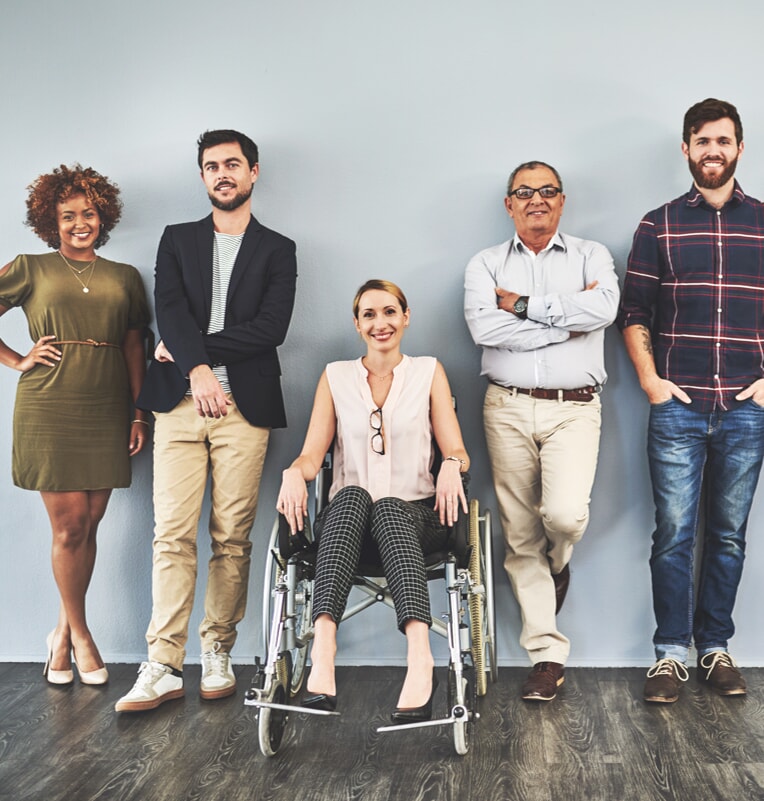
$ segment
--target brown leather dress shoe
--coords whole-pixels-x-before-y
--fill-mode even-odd
[[[745,695],[747,691],[746,683],[731,655],[723,651],[715,651],[698,658],[698,680],[707,684],[718,693],[725,696],[740,695]]]
[[[566,564],[564,568],[557,574],[552,574],[552,578],[554,582],[555,590],[556,605],[555,614],[559,613],[565,600],[568,590],[570,582],[570,573],[569,564]]]
[[[643,695],[645,701],[656,703],[672,703],[678,700],[681,683],[688,680],[689,674],[685,665],[673,659],[665,658],[659,660],[648,670]]]
[[[536,701],[550,701],[556,697],[557,689],[564,683],[564,665],[556,662],[539,662],[533,666],[522,688],[521,695],[523,700]]]

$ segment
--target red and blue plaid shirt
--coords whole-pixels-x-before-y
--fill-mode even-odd
[[[736,181],[732,197],[720,210],[709,206],[694,185],[688,193],[645,215],[636,231],[628,264],[617,323],[620,329],[639,324],[651,331],[657,374],[683,388],[692,399],[692,409],[706,413],[717,407],[726,410],[736,406],[735,395],[764,375],[764,207],[760,201],[745,195]]]

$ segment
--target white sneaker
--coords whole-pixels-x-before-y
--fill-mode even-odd
[[[138,677],[132,689],[116,703],[115,710],[119,712],[124,711],[144,711],[153,709],[166,701],[183,697],[184,693],[182,677],[174,675],[171,668],[165,665],[154,661],[142,663],[139,669]]]
[[[229,653],[221,650],[220,643],[214,643],[213,650],[202,653],[202,674],[200,686],[200,694],[203,699],[212,700],[223,698],[232,695],[236,690],[236,678],[233,672]]]

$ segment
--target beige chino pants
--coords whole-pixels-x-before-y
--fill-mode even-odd
[[[186,397],[170,413],[155,413],[154,472],[155,527],[152,580],[153,610],[147,636],[149,658],[180,670],[184,662],[189,620],[193,608],[197,573],[197,533],[208,474],[211,478],[211,509],[209,526],[212,554],[209,562],[204,617],[199,629],[202,652],[211,650],[217,641],[223,651],[230,652],[236,639],[236,626],[245,614],[251,548],[250,533],[255,517],[258,493],[270,430],[253,426],[244,418],[234,403],[226,416],[218,419],[198,416],[191,397]]]
[[[590,495],[596,469],[600,437],[601,409],[599,396],[589,402],[541,400],[490,384],[484,400],[484,426],[506,546],[505,568],[521,610],[522,624],[520,643],[528,652],[533,664],[549,661],[565,664],[570,650],[569,640],[557,630],[555,611],[555,590],[552,575],[560,572],[571,559],[574,544],[580,540],[588,524]]]

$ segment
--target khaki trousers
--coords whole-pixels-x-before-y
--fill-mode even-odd
[[[227,416],[217,419],[197,415],[191,396],[187,396],[170,413],[155,413],[154,470],[155,529],[152,580],[153,606],[152,617],[147,633],[149,659],[182,670],[189,620],[193,608],[197,571],[197,533],[207,478],[211,474],[211,509],[209,526],[212,554],[209,564],[205,603],[205,615],[199,629],[202,652],[210,651],[217,642],[223,651],[230,652],[236,639],[236,625],[245,614],[251,547],[249,536],[254,521],[259,487],[270,429],[252,426],[241,414],[235,404],[229,407]]]
[[[557,630],[555,611],[555,589],[552,575],[560,572],[571,559],[574,544],[580,540],[588,524],[590,495],[596,469],[600,437],[601,407],[597,396],[591,402],[539,400],[490,383],[484,400],[484,426],[506,546],[505,568],[521,610],[522,624],[520,643],[528,652],[533,664],[549,661],[565,664],[570,650],[569,640]]]

